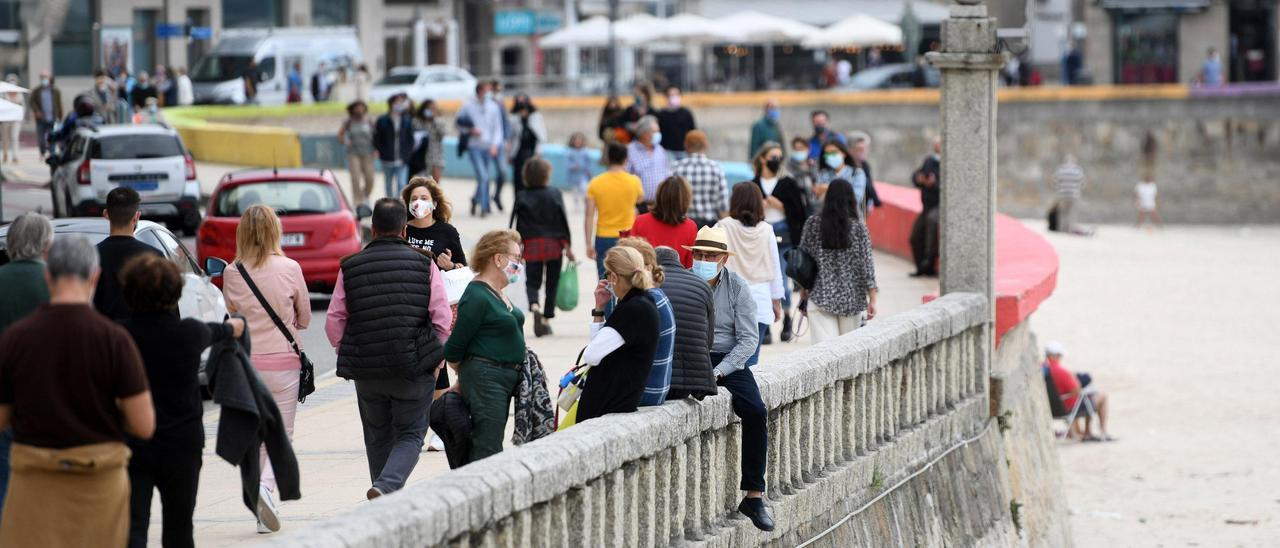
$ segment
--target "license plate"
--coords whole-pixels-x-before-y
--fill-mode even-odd
[[[154,181],[136,181],[134,182],[127,182],[122,184],[122,186],[126,186],[140,192],[147,191],[156,191],[158,188],[158,182]]]
[[[301,233],[287,233],[282,235],[281,244],[284,247],[297,247],[305,245],[305,235]]]

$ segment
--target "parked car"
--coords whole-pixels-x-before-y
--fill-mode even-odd
[[[210,261],[203,269],[176,236],[160,224],[144,220],[138,223],[135,235],[138,240],[159,250],[165,258],[175,263],[182,274],[184,283],[178,306],[180,316],[184,318],[194,318],[204,322],[223,322],[227,316],[225,301],[222,293],[210,279],[221,274],[227,264],[220,260]],[[105,239],[110,233],[109,223],[104,217],[57,219],[52,221],[56,240],[78,234],[85,237],[94,245]],[[9,262],[6,243],[9,226],[0,226],[0,266]],[[207,350],[201,359],[200,380],[202,386],[207,384],[203,361],[209,356]]]
[[[177,132],[163,125],[105,125],[92,128],[81,128],[72,136],[60,155],[49,160],[54,169],[50,186],[54,217],[100,216],[104,208],[107,194],[116,187],[127,186],[137,191],[142,199],[141,210],[143,218],[165,221],[174,229],[193,234],[200,224],[201,216],[199,207],[200,189],[194,162]]]
[[[447,65],[432,65],[424,67],[396,67],[391,69],[385,77],[374,85],[370,92],[370,102],[384,102],[397,93],[406,93],[416,103],[429,98],[437,100],[462,99],[474,96],[477,79],[465,69]]]
[[[916,71],[916,65],[907,63],[896,63],[865,69],[853,74],[848,84],[839,89],[857,91],[864,90],[898,89],[915,87]],[[938,87],[940,83],[940,73],[936,68],[930,65],[923,66],[925,87],[934,88]]]
[[[362,62],[362,51],[355,30],[350,27],[311,27],[307,28],[287,28],[224,30],[218,44],[194,65],[189,75],[192,80],[195,101],[199,104],[242,104],[246,102],[243,79],[249,68],[251,61],[256,62],[257,94],[255,100],[258,105],[282,105],[286,103],[288,70],[296,63],[300,63],[304,90],[302,94],[304,103],[312,101],[309,89],[310,77],[324,61],[330,71],[346,67],[350,72]]]
[[[362,205],[354,212],[331,171],[320,169],[253,169],[229,173],[221,180],[210,198],[207,216],[199,231],[196,247],[199,260],[206,261],[215,258],[232,262],[236,251],[236,230],[243,211],[253,204],[265,204],[274,208],[282,223],[282,249],[286,255],[299,263],[310,291],[322,293],[331,292],[336,283],[340,259],[361,250],[363,244],[358,220],[372,215],[369,207]]]

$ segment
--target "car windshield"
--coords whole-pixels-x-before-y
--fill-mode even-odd
[[[241,78],[253,57],[246,55],[229,55],[211,54],[202,57],[190,73],[191,80],[195,82],[221,82]]]
[[[332,187],[321,183],[301,181],[272,181],[274,182],[252,183],[232,187],[220,193],[216,204],[214,216],[240,216],[250,205],[265,204],[275,209],[278,215],[284,216],[291,215],[328,213],[340,211],[340,200]]]
[[[98,138],[93,141],[90,152],[91,159],[118,160],[159,158],[183,156],[184,151],[178,138],[172,135],[154,134],[144,135],[123,135]]]
[[[899,70],[898,67],[887,66],[862,70],[854,74],[849,82],[848,87],[856,89],[873,89],[884,84],[891,76]]]
[[[411,84],[415,82],[418,76],[416,72],[411,73],[392,73],[380,80],[376,85],[402,85]]]

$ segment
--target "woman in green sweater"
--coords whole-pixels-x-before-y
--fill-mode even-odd
[[[458,306],[457,322],[445,346],[445,359],[458,375],[458,382],[450,389],[460,392],[469,405],[472,417],[472,451],[470,461],[482,459],[502,451],[502,441],[510,404],[520,378],[519,371],[527,356],[523,332],[524,314],[501,293],[505,287],[520,281],[524,268],[521,256],[520,235],[512,230],[494,230],[483,235],[472,252],[470,266],[477,275],[464,291]]]

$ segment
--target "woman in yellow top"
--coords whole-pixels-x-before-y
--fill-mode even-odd
[[[643,200],[643,190],[640,179],[626,171],[627,151],[625,146],[615,143],[609,143],[606,150],[607,170],[590,181],[586,194],[586,211],[584,229],[586,242],[591,242],[586,249],[586,257],[596,260],[598,279],[604,279],[604,267],[603,260],[607,252],[616,244],[621,232],[631,229],[637,213],[636,206]]]

